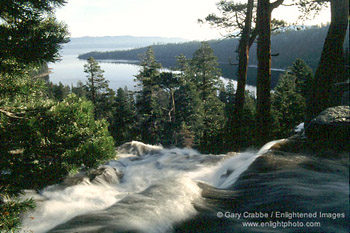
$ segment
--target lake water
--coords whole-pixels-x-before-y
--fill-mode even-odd
[[[67,85],[75,85],[80,79],[84,84],[87,80],[86,74],[83,67],[86,62],[87,61],[78,59],[78,55],[89,51],[83,50],[79,50],[63,49],[62,53],[62,59],[60,62],[48,64],[51,70],[50,79],[53,83],[57,83],[61,82]],[[100,62],[100,67],[105,71],[104,76],[109,82],[109,87],[115,90],[120,87],[124,88],[126,85],[130,90],[134,89],[135,82],[133,77],[139,72],[139,66],[134,64],[105,62]],[[105,49],[106,51],[109,49]]]
[[[83,67],[86,62],[85,60],[80,60],[76,57],[80,54],[95,50],[100,51],[108,51],[120,49],[131,49],[129,48],[86,48],[82,49],[63,49],[61,53],[63,59],[59,62],[49,64],[49,68],[51,69],[50,80],[54,83],[58,83],[60,82],[66,85],[76,85],[79,80],[85,83],[87,80],[86,74]],[[129,90],[135,90],[135,76],[139,71],[140,67],[136,64],[128,63],[128,61],[110,61],[99,61],[101,68],[105,71],[104,76],[109,82],[109,87],[116,91],[119,87],[123,88],[126,86]],[[226,83],[231,79],[237,79],[236,72],[237,67],[226,64],[220,64],[224,83]],[[257,69],[253,66],[249,68],[246,89],[252,92],[256,92],[255,84]],[[272,87],[274,87],[279,76],[283,70],[272,71]],[[170,68],[170,64],[164,65],[166,68]],[[233,80],[235,87],[237,86],[237,82]]]

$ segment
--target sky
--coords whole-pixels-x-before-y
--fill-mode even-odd
[[[208,14],[217,12],[216,3],[220,0],[68,0],[68,3],[63,7],[56,10],[56,15],[58,19],[65,22],[68,26],[72,37],[93,36],[123,36],[121,35],[142,36],[179,37],[184,39],[193,40],[206,40],[220,38],[226,32],[212,28],[208,25],[202,25],[197,23],[198,18],[204,19]],[[298,12],[295,8],[289,7],[281,7],[273,12],[273,17],[282,18],[291,22],[296,20]],[[312,21],[304,22],[308,25],[311,25],[330,22],[330,18],[329,9],[328,8]]]

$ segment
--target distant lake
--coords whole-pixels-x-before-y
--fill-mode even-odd
[[[61,53],[63,59],[59,62],[49,64],[49,68],[51,69],[50,80],[54,83],[62,83],[69,86],[73,85],[75,86],[80,79],[84,84],[87,80],[86,74],[83,67],[86,62],[85,60],[78,60],[78,55],[95,50],[100,51],[107,51],[125,49],[131,49],[129,48],[111,48],[81,49],[73,49],[63,49]],[[114,60],[103,61],[103,60],[98,62],[104,71],[104,76],[109,82],[109,87],[115,90],[121,87],[122,88],[126,87],[130,90],[135,90],[135,75],[139,72],[140,66],[127,61],[112,61]],[[229,81],[224,79],[237,79],[236,74],[237,67],[227,64],[220,64],[221,69],[224,82]],[[256,67],[251,67],[248,72],[247,89],[251,91],[255,92]],[[273,78],[272,87],[274,87],[278,78],[282,71],[272,71]],[[171,68],[175,64],[162,64],[166,68]],[[235,87],[237,82],[234,80]]]
[[[82,49],[78,50],[72,49],[63,49],[61,54],[63,59],[59,62],[49,64],[49,68],[51,69],[50,79],[53,83],[57,83],[61,82],[66,85],[76,85],[80,79],[84,84],[87,80],[86,73],[84,73],[84,64],[86,64],[86,60],[80,60],[76,57],[80,54],[91,51],[91,50]],[[120,87],[124,88],[126,85],[130,90],[134,88],[135,83],[134,80],[134,76],[139,72],[139,66],[134,64],[122,63],[100,62],[99,63],[104,72],[104,76],[109,82],[109,87],[115,90]],[[111,48],[105,49],[104,50],[105,51],[111,50]],[[100,49],[99,49],[99,51],[104,51]]]

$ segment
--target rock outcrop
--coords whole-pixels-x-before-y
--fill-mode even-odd
[[[284,141],[274,144],[271,148],[271,150],[295,153],[304,152],[314,154],[315,151],[319,156],[334,157],[334,155],[342,155],[341,151],[346,152],[350,151],[349,141],[350,133],[350,110],[349,106],[338,106],[329,108],[324,111],[307,125],[304,130],[301,130],[291,137]]]
[[[311,121],[305,129],[305,133],[308,141],[318,147],[322,148],[326,148],[338,150],[344,150],[349,151],[349,147],[350,115],[350,106],[337,106],[329,108],[322,112],[315,118]]]
[[[109,166],[101,166],[96,169],[91,169],[86,172],[81,172],[73,176],[68,177],[64,180],[63,185],[68,186],[76,185],[81,184],[115,184],[119,183],[120,177],[121,179],[123,175],[122,172],[118,171],[114,168]]]
[[[162,149],[165,149],[161,146],[157,146],[145,144],[141,142],[135,141],[131,141],[133,142],[129,142],[125,143],[117,148],[117,153],[120,154],[132,154],[141,157],[142,155],[159,153]]]

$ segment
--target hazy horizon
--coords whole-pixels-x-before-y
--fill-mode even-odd
[[[208,25],[197,24],[197,20],[205,18],[209,13],[217,13],[216,3],[220,0],[179,0],[175,2],[168,0],[130,0],[126,2],[122,1],[104,0],[97,1],[93,0],[73,0],[68,2],[65,6],[56,11],[57,18],[67,24],[72,38],[88,37],[121,36],[128,35],[136,37],[161,37],[172,38],[177,37],[189,40],[206,40],[222,38],[225,33],[224,31],[212,28]],[[298,15],[298,11],[296,7],[289,7],[281,6],[273,11],[273,17],[291,22],[295,22]],[[315,25],[330,22],[330,17],[329,8],[323,10],[316,18],[302,23],[305,25]],[[288,4],[290,0],[284,1]]]

